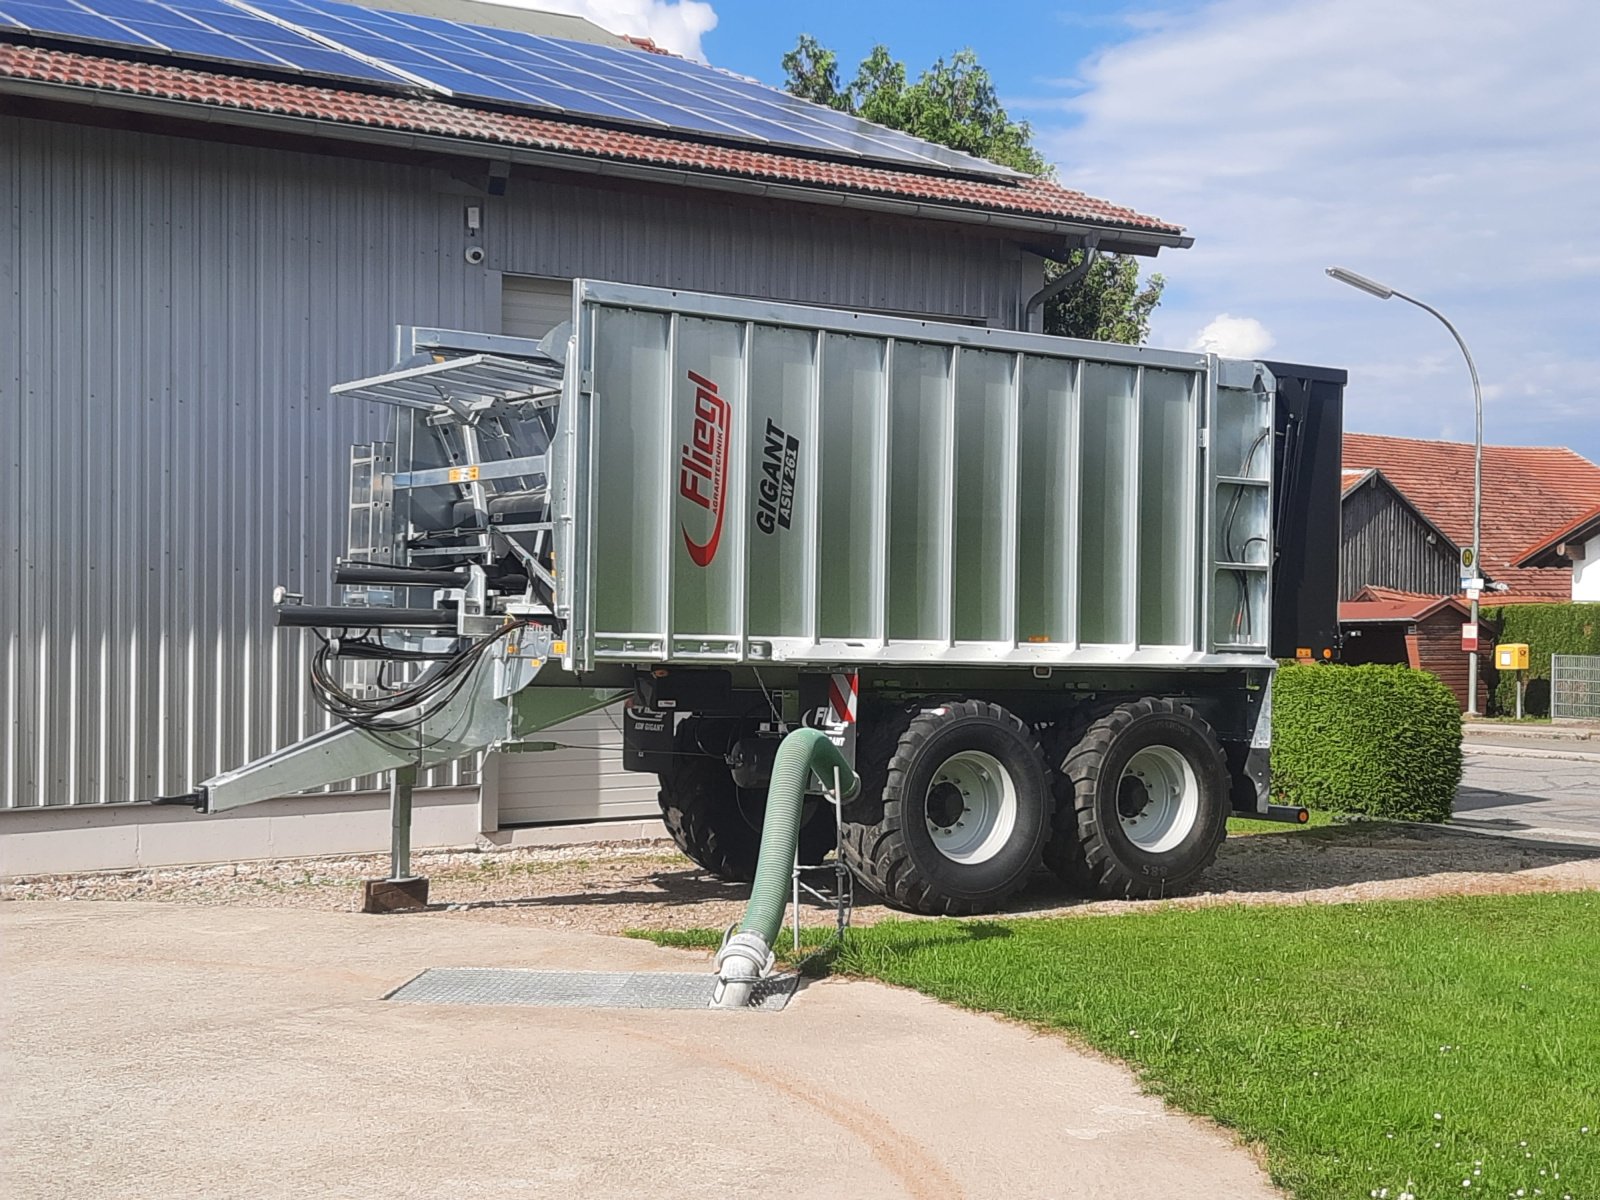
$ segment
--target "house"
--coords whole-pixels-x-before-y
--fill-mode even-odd
[[[1546,536],[1523,553],[1515,562],[1518,567],[1530,569],[1566,569],[1571,575],[1571,600],[1575,602],[1600,602],[1600,505]]]
[[[1353,666],[1369,663],[1401,663],[1436,674],[1454,694],[1464,710],[1467,706],[1469,671],[1467,655],[1461,650],[1461,630],[1471,614],[1467,604],[1454,596],[1420,594],[1369,585],[1338,606],[1343,643],[1341,660]],[[1480,673],[1477,712],[1487,711],[1488,694],[1484,673]],[[1484,634],[1486,640],[1493,632],[1486,624]]]
[[[1473,444],[1348,433],[1344,437],[1342,461],[1346,472],[1379,471],[1390,490],[1404,498],[1404,506],[1382,489],[1369,500],[1347,475],[1344,561],[1354,573],[1342,581],[1341,596],[1353,596],[1368,583],[1426,594],[1449,594],[1459,589],[1459,574],[1445,579],[1437,568],[1441,549],[1472,546],[1475,450]],[[1571,599],[1572,566],[1557,555],[1537,559],[1542,565],[1528,565],[1530,549],[1600,506],[1600,467],[1565,447],[1483,446],[1481,547],[1483,576],[1495,586],[1494,604]],[[1392,517],[1360,516],[1384,498],[1395,511]]]
[[[127,803],[177,791],[325,726],[307,686],[304,638],[271,626],[272,587],[329,599],[329,566],[345,547],[348,446],[384,435],[383,413],[328,397],[330,385],[386,370],[397,324],[540,336],[568,314],[574,276],[733,294],[1016,329],[1039,322],[1045,259],[1085,246],[1146,255],[1190,244],[1181,228],[1043,179],[1021,176],[666,54],[571,28],[537,46],[572,66],[556,82],[489,54],[440,84],[423,54],[431,27],[345,53],[339,30],[413,20],[327,0],[312,31],[227,0],[167,0],[135,34],[143,0],[118,0],[115,21],[84,6],[27,6],[28,29],[0,22],[0,196],[12,215],[0,247],[0,325],[11,339],[0,373],[8,499],[0,518],[0,874],[381,849],[388,841],[383,795],[298,797],[207,820]],[[416,802],[418,846],[523,838],[529,825],[656,816],[650,778],[621,772],[617,726],[603,713],[564,733],[576,747],[544,758],[538,778],[515,754],[436,772]],[[402,6],[471,24],[470,37],[514,48],[539,33],[524,10],[450,0],[415,0]],[[173,38],[174,9],[217,20]]]

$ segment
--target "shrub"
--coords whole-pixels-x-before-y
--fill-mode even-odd
[[[1448,819],[1462,772],[1460,707],[1455,697],[1435,675],[1403,666],[1374,664],[1357,666],[1295,666],[1279,670],[1274,681],[1272,764],[1274,790],[1281,803],[1393,819],[1440,821]]]
[[[1549,716],[1550,658],[1552,654],[1600,655],[1600,603],[1508,604],[1482,610],[1486,618],[1498,627],[1497,643],[1527,643],[1530,648],[1530,665],[1525,701],[1526,715]],[[1490,709],[1499,715],[1515,712],[1515,673],[1507,672],[1488,675],[1493,687],[1490,697]]]

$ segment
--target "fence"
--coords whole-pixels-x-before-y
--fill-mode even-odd
[[[1553,719],[1600,721],[1600,656],[1551,655],[1551,691],[1550,712]]]

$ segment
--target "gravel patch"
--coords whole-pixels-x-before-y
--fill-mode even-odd
[[[1082,901],[1044,872],[1008,906],[1011,913],[1037,915],[1125,913],[1167,905],[1330,903],[1464,894],[1600,889],[1600,848],[1491,838],[1435,827],[1354,826],[1231,838],[1193,895],[1167,901]],[[413,854],[413,870],[431,879],[431,913],[443,919],[482,920],[593,932],[726,926],[741,918],[749,887],[712,879],[662,841]],[[0,901],[127,901],[353,911],[360,907],[360,882],[386,874],[387,856],[370,855],[31,878],[0,884]],[[859,888],[855,922],[865,924],[896,915]],[[813,904],[805,923],[828,924],[832,912]]]

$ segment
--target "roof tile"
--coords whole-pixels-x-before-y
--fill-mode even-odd
[[[1484,446],[1483,453],[1482,567],[1492,579],[1509,585],[1510,595],[1494,597],[1496,603],[1508,600],[1571,600],[1571,573],[1569,568],[1521,568],[1516,565],[1528,548],[1600,504],[1600,467],[1565,447]],[[1473,444],[1347,433],[1344,437],[1343,466],[1346,471],[1377,468],[1457,545],[1471,546],[1473,502]]]
[[[1037,177],[1011,181],[984,181],[863,164],[823,161],[777,150],[730,148],[665,135],[608,129],[549,117],[509,113],[457,102],[386,95],[333,86],[278,82],[241,75],[61,51],[13,43],[0,43],[0,80],[10,78],[305,118],[337,124],[375,127],[580,155],[934,202],[938,204],[1147,231],[1177,237],[1182,228]]]

